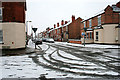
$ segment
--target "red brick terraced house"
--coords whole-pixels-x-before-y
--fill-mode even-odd
[[[0,0],[0,48],[5,49],[14,49],[21,48],[25,48],[26,42],[25,24],[25,18],[26,4],[26,0]]]
[[[81,43],[81,34],[80,36],[81,32],[81,23],[80,23],[83,19],[82,20],[79,16],[76,20],[74,14],[72,17],[72,21],[68,26],[67,24],[68,32],[68,36],[69,42],[74,43]]]
[[[108,5],[104,10],[103,12],[95,16],[81,22],[81,30],[83,34],[85,32],[86,35],[85,36],[85,42],[88,43],[96,43],[111,44],[120,44],[120,34],[119,36],[120,32],[120,2],[119,2],[115,5],[111,5],[113,6]],[[82,39],[81,38],[83,44],[84,41],[84,38],[82,34],[81,33]],[[86,33],[84,30],[83,28],[87,28]]]
[[[57,28],[55,23],[54,25],[54,29],[50,30],[50,35],[51,33],[50,37],[53,38],[54,38],[55,41],[68,41],[70,39],[79,39],[80,41],[81,36],[80,35],[81,33],[80,28],[80,24],[82,23],[80,23],[82,20],[80,17],[76,19],[75,20],[75,16],[73,14],[72,17],[72,21],[65,21],[64,23],[64,20],[61,21],[61,25],[60,26],[58,22],[57,24]]]

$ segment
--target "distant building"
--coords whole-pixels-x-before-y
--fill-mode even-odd
[[[80,23],[82,20],[80,17],[76,19],[75,18],[75,17],[76,16],[72,15],[72,20],[70,21],[65,21],[63,20],[62,19],[61,24],[60,26],[58,22],[57,25],[57,28],[55,23],[54,25],[54,28],[51,30],[50,31],[51,36],[49,37],[54,38],[55,41],[68,41],[70,39],[79,39],[79,41],[81,37],[80,34],[80,24],[82,23]]]
[[[119,2],[115,5],[109,6],[109,5],[105,8],[103,12],[95,16],[81,22],[81,25],[82,33],[84,32],[84,28],[87,28],[85,38],[85,42],[88,43],[96,43],[111,44],[120,44],[120,34],[119,36],[120,32],[120,2]],[[82,39],[82,43],[84,42],[83,39],[84,40],[82,35],[81,33]]]
[[[76,20],[74,15],[72,15],[72,22],[71,20],[69,21],[65,21],[65,24],[63,19],[60,26],[59,23],[57,23],[57,28],[55,23],[54,25],[54,28],[49,31],[49,37],[53,38],[56,41],[66,41],[74,43],[80,43],[78,44],[84,43],[84,36],[85,38],[85,43],[92,43],[109,44],[120,44],[120,34],[119,36],[120,32],[120,2],[117,3],[117,4],[110,6],[109,5],[100,13],[99,14],[92,17],[88,19],[84,20],[79,17]],[[44,32],[47,33],[48,33],[48,31]]]
[[[0,0],[0,5],[1,3],[0,10],[0,44],[1,48],[6,49],[14,49],[21,48],[25,48],[26,42],[25,24],[25,18],[26,4],[26,0]]]
[[[80,23],[82,20],[79,16],[76,20],[74,15],[73,17],[72,15],[72,22],[68,25],[68,29],[69,37],[68,35],[69,39],[81,39],[81,35],[80,37],[81,31],[80,29],[81,25],[80,27],[81,23]]]

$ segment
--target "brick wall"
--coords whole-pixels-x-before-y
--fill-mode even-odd
[[[68,25],[69,38],[70,39],[79,39],[80,37],[80,24],[82,23],[79,23],[83,20],[81,18],[77,18],[74,22],[74,19],[72,23]]]
[[[2,5],[3,8],[4,6],[3,11],[3,22],[18,22],[25,23],[25,3],[23,2],[3,2]]]

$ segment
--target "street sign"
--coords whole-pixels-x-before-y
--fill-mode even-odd
[[[37,30],[37,28],[32,28],[32,29],[34,32],[34,34]]]
[[[86,33],[87,29],[86,26],[85,28],[83,28]]]
[[[85,32],[82,32],[82,36],[86,35],[85,34]]]

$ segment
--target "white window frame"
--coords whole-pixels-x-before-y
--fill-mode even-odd
[[[98,26],[102,25],[101,24],[101,16],[102,15],[98,16]]]
[[[84,22],[83,21],[84,27],[85,28],[86,27],[86,23]]]
[[[92,25],[92,19],[90,19],[89,22],[89,26],[91,29]]]
[[[2,40],[1,42],[0,40],[0,43],[3,43],[3,34],[3,30],[0,30],[0,31],[2,35],[0,35],[0,37]]]

